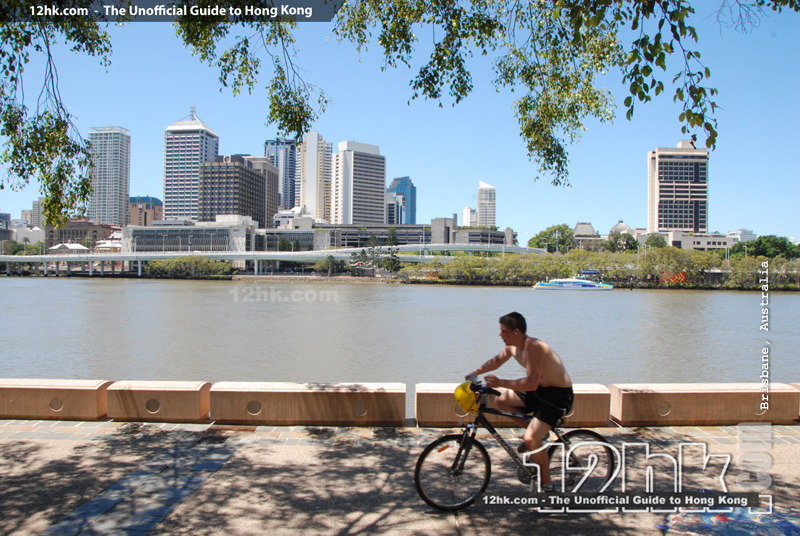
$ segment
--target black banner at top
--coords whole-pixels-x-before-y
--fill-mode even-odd
[[[179,19],[208,19],[221,22],[244,23],[277,21],[314,22],[330,22],[344,0],[81,0],[50,2],[43,0],[39,2],[19,2],[9,10],[10,6],[0,9],[4,20],[10,22],[64,22],[70,19],[90,19],[100,22],[173,22]]]

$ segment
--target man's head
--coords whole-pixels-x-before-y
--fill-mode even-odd
[[[525,318],[518,312],[512,312],[505,315],[500,318],[499,323],[502,325],[504,325],[513,331],[518,329],[522,334],[526,334],[527,327]]]
[[[510,344],[512,342],[509,338],[515,338],[521,335],[525,336],[527,328],[526,322],[523,316],[516,312],[512,312],[501,317],[499,321],[501,330],[500,336],[501,336],[506,344]]]

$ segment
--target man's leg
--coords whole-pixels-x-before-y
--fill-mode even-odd
[[[528,451],[535,451],[542,447],[542,441],[552,429],[550,425],[535,417],[530,422],[524,434],[524,441]],[[546,449],[529,455],[533,462],[539,465],[542,485],[549,485],[552,483],[550,475],[548,454]]]
[[[496,408],[502,411],[521,413],[525,413],[526,411],[523,403],[515,391],[503,388],[501,396],[496,399]],[[523,419],[518,419],[514,418],[513,420],[521,427],[526,428],[530,425],[530,421]]]

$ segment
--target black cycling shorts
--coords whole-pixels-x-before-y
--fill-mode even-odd
[[[566,416],[572,408],[574,399],[574,395],[572,387],[551,387],[540,387],[536,390],[527,392],[519,391],[514,391],[522,402],[525,413],[533,413],[533,416],[553,427],[557,426],[560,420]]]

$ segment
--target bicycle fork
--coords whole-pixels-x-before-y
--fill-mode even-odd
[[[474,424],[471,424],[466,426],[462,433],[458,451],[450,470],[452,476],[460,475],[463,471],[465,463],[471,449],[473,441],[477,432],[477,429]]]

